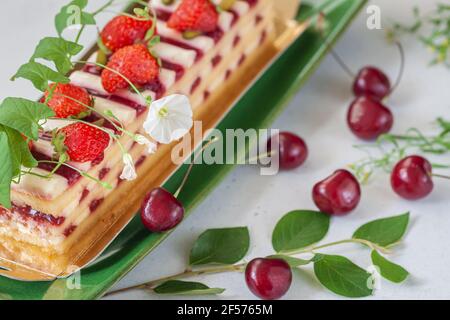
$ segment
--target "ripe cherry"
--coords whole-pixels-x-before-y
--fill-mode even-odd
[[[347,116],[347,121],[348,125],[354,134],[360,138],[366,140],[373,140],[377,138],[382,134],[389,132],[393,125],[394,119],[391,111],[380,102],[367,95],[362,95],[354,100],[349,109]]]
[[[348,170],[337,170],[330,176],[324,180],[316,184],[313,189],[313,199],[317,207],[323,212],[333,215],[344,215],[356,208],[360,201],[361,195],[361,189],[358,181]]]
[[[400,196],[409,200],[415,200],[423,198],[429,195],[432,191],[434,186],[432,178],[432,166],[428,160],[420,156],[409,156],[399,162],[394,168],[391,175],[391,185],[394,191]]]
[[[306,144],[302,138],[295,134],[290,132],[281,132],[277,135],[275,135],[268,140],[267,145],[267,150],[270,154],[272,146],[272,143],[278,143],[279,149],[278,156],[279,154],[279,163],[281,169],[289,170],[294,169],[302,165],[306,160],[308,156],[308,148]]]
[[[247,285],[252,292],[261,299],[270,300],[278,299],[285,295],[291,286],[292,278],[292,272],[288,263],[281,259],[256,258],[247,264],[245,275]]]
[[[151,191],[143,201],[141,211],[141,219],[145,227],[152,232],[164,232],[174,228],[183,220],[184,214],[184,206],[170,193],[162,188],[156,188]]]
[[[391,91],[391,84],[389,78],[379,69],[371,66],[361,69],[356,77],[353,87],[354,94],[358,97],[362,95],[370,95],[379,100],[381,100],[387,96]]]

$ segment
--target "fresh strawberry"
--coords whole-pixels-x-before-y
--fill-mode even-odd
[[[55,113],[57,118],[80,117],[82,114],[89,113],[90,110],[85,106],[92,106],[92,101],[91,97],[88,92],[84,89],[74,85],[69,84],[65,84],[57,83],[55,89],[55,84],[50,84],[50,89],[53,90],[53,94],[51,98],[47,103],[48,107],[50,107]],[[47,90],[40,102],[45,102],[49,94],[49,90]]]
[[[115,73],[105,68],[102,72],[102,83],[105,90],[111,93],[113,93],[120,89],[128,88],[129,84],[124,78],[125,77],[134,84],[140,86],[150,83],[158,78],[159,72],[159,66],[155,57],[151,54],[146,46],[142,44],[135,44],[118,50],[113,54],[108,63],[107,67],[116,71]],[[117,71],[120,75],[116,73]]]
[[[70,161],[81,162],[87,162],[94,161],[104,155],[104,150],[108,147],[110,140],[110,136],[105,132],[91,125],[79,122],[78,122],[62,128],[57,131],[52,142],[58,154],[67,153]]]
[[[114,18],[105,26],[100,35],[103,43],[108,49],[114,52],[121,48],[131,45],[144,40],[147,32],[152,26],[152,20],[143,20],[133,19],[132,17],[126,16],[121,15]]]
[[[183,32],[187,31],[208,32],[214,31],[217,28],[219,16],[216,8],[210,0],[183,0],[179,7],[177,9],[171,16],[167,23],[170,28]]]

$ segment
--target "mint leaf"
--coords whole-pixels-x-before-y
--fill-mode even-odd
[[[44,104],[20,98],[13,98],[6,98],[0,106],[0,124],[14,129],[23,134],[30,139],[37,140],[38,136],[39,120],[54,116],[54,112]]]
[[[15,170],[13,162],[11,155],[12,154],[8,140],[6,132],[0,130],[0,204],[6,208],[11,208],[10,191],[13,174]]]
[[[378,267],[382,276],[386,279],[395,283],[400,283],[404,281],[409,276],[409,272],[399,265],[391,262],[379,254],[377,251],[373,250],[371,254],[371,258],[374,265]]]
[[[31,59],[33,60],[39,58],[54,62],[57,69],[60,73],[65,74],[71,70],[73,66],[71,61],[71,57],[81,52],[83,48],[82,46],[76,43],[65,40],[61,38],[47,37],[39,42]]]
[[[83,11],[88,4],[88,0],[73,0],[67,5],[61,8],[60,12],[55,16],[55,27],[60,37],[65,29],[71,26],[96,25],[96,21],[93,14]]]
[[[155,293],[160,294],[166,294],[189,295],[214,295],[223,293],[226,289],[218,288],[211,288],[201,283],[195,282],[188,282],[176,280],[170,280],[160,285],[153,289]]]
[[[238,228],[214,229],[207,230],[199,236],[192,249],[190,255],[190,265],[221,264],[233,264],[241,260],[248,253],[250,242],[250,238],[248,228],[244,227],[240,227]]]
[[[313,261],[311,260],[307,260],[293,257],[284,255],[273,255],[268,257],[268,258],[273,259],[279,259],[283,260],[287,262],[291,268],[296,268],[302,266],[307,265]]]
[[[272,244],[276,252],[284,252],[302,249],[315,243],[323,239],[329,230],[330,217],[322,212],[304,210],[288,212],[277,224],[272,235]]]
[[[36,89],[41,91],[45,91],[48,87],[49,80],[56,83],[69,83],[70,79],[44,65],[36,62],[31,61],[21,66],[18,71],[11,80],[13,81],[19,78],[23,78],[31,81]]]
[[[314,272],[321,284],[331,291],[339,295],[352,298],[365,297],[372,295],[373,291],[371,278],[371,274],[358,266],[345,257],[340,256],[317,254],[314,260]]]
[[[362,226],[353,234],[353,238],[358,239],[367,240],[381,246],[387,246],[395,243],[399,241],[404,235],[406,231],[409,221],[409,213],[405,213],[405,214],[397,216],[386,218],[376,220],[368,223]]]

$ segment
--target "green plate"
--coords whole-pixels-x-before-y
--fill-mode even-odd
[[[51,282],[22,282],[0,277],[0,299],[94,299],[100,297],[131,270],[160,243],[170,234],[149,234],[141,224],[140,219],[136,217],[95,263],[81,271],[80,278],[71,280],[61,279]],[[276,61],[240,100],[218,126],[220,130],[240,128],[245,130],[252,128],[257,129],[268,128],[287,103],[311,75],[327,52],[327,46],[322,39],[313,29],[309,29]],[[199,204],[218,183],[233,169],[233,165],[195,165],[188,182],[179,198],[186,208],[187,214],[192,213],[195,206]],[[365,0],[327,0],[322,8],[326,12],[329,22],[328,43],[334,43],[366,2]],[[179,185],[187,168],[185,164],[163,186],[173,193]],[[309,5],[301,10],[300,18],[314,11]],[[79,290],[74,287],[78,280],[81,284]],[[315,4],[320,1],[313,0]]]

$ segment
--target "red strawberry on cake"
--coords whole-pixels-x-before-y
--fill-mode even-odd
[[[85,106],[91,106],[92,102],[91,97],[86,89],[70,84],[65,84],[60,83],[56,84],[51,84],[50,89],[46,91],[41,101],[44,102],[49,98],[49,90],[53,91],[52,95],[49,101],[47,101],[47,105],[54,111],[57,118],[69,118],[71,117],[78,118],[90,112],[90,110]]]
[[[129,86],[127,79],[135,85],[144,85],[150,83],[158,78],[160,68],[156,59],[149,51],[149,50],[144,44],[137,44],[118,49],[111,57],[107,65],[107,68],[103,70],[101,77],[103,86],[106,91],[113,93],[118,90],[128,88]]]
[[[144,41],[146,34],[153,24],[152,20],[139,17],[130,17],[121,15],[113,19],[105,26],[100,35],[100,36],[103,43],[112,53],[124,47]]]
[[[53,141],[55,148],[60,154],[66,152],[70,160],[83,163],[93,161],[103,156],[104,151],[108,146],[110,142],[110,135],[93,125],[78,122],[65,127],[59,130],[58,131]]]
[[[217,10],[210,0],[183,0],[176,11],[171,16],[167,23],[168,27],[181,32],[189,31],[208,32],[212,32],[217,28],[219,17]]]

